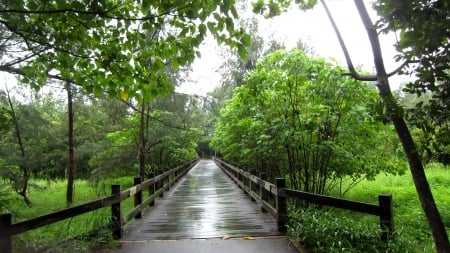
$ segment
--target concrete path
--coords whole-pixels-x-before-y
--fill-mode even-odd
[[[190,239],[168,240],[159,240],[141,241],[123,242],[120,249],[118,249],[108,252],[137,253],[145,253],[149,252],[154,253],[176,253],[180,252],[185,253],[263,253],[294,253],[305,252],[300,250],[300,247],[293,244],[288,238],[272,236],[273,237],[257,237],[251,240],[240,238],[236,238],[225,240],[217,238],[203,239]]]
[[[260,207],[250,200],[236,184],[211,160],[202,160],[168,192],[165,193],[163,198],[156,201],[156,206],[145,213],[143,219],[135,221],[125,228],[121,248],[109,252],[191,252],[195,253],[208,252],[232,252],[236,253],[243,252],[299,252],[286,237],[280,237],[276,229],[276,221],[270,214],[261,212]]]

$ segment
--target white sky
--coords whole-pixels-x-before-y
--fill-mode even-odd
[[[340,65],[346,66],[344,57],[336,36],[321,4],[318,4],[314,9],[305,12],[294,8],[288,12],[269,20],[265,20],[261,16],[259,26],[260,34],[267,39],[271,36],[284,43],[288,49],[295,47],[298,40],[300,39],[315,50],[316,54],[322,57],[336,59]],[[354,5],[354,2],[350,0],[327,1],[330,10],[342,34],[355,66],[361,66],[365,71],[373,72],[373,57],[367,35]],[[193,71],[189,76],[189,81],[177,89],[177,91],[192,94],[204,95],[208,92],[211,91],[220,84],[220,77],[218,70],[221,64],[222,60],[219,54],[220,49],[212,38],[208,38],[201,47],[202,56],[200,59],[196,59],[193,65]],[[392,33],[390,36],[380,36],[386,69],[388,73],[395,69],[399,64],[392,59],[396,53],[393,45],[396,41],[395,37]],[[390,81],[392,89],[397,89],[406,78],[392,77]],[[372,10],[368,0],[366,6],[371,12],[373,23],[376,19],[376,14]]]

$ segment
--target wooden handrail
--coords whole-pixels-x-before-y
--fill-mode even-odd
[[[231,165],[220,159],[214,158],[216,163],[240,188],[260,205],[263,211],[267,211],[277,218],[278,230],[282,233],[286,232],[287,215],[286,198],[301,200],[320,205],[328,206],[379,216],[380,220],[380,225],[382,229],[382,235],[381,239],[386,241],[393,234],[394,230],[392,195],[388,194],[381,194],[377,197],[379,201],[378,205],[360,202],[346,199],[338,198],[285,188],[284,183],[284,178],[277,179],[277,185],[272,184],[261,178],[267,178],[267,174],[262,173],[260,178],[243,171],[243,170]],[[246,181],[255,183],[260,186],[260,195],[253,191],[250,183],[246,185]],[[275,207],[268,202],[267,194],[271,194],[275,199]]]
[[[154,200],[163,194],[164,190],[169,189],[170,184],[174,184],[177,180],[186,174],[198,161],[198,159],[194,159],[167,171],[157,176],[143,182],[139,182],[134,186],[122,191],[120,185],[112,185],[112,195],[92,201],[40,216],[12,224],[12,218],[11,214],[0,214],[0,247],[4,253],[12,253],[11,237],[18,234],[54,223],[65,219],[70,218],[105,207],[111,206],[112,212],[113,237],[116,239],[121,239],[123,225],[130,221],[146,207],[150,206]],[[135,201],[135,207],[129,213],[122,217],[121,206],[122,201],[137,194],[141,194],[145,189],[150,189],[150,196],[145,200]],[[161,187],[157,187],[158,183],[162,183]]]

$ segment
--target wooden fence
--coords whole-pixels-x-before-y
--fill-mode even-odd
[[[381,240],[388,240],[394,231],[393,211],[392,200],[392,195],[382,194],[377,197],[379,201],[378,205],[354,201],[322,195],[315,194],[301,191],[293,190],[285,188],[285,178],[276,178],[276,184],[267,183],[267,174],[263,173],[258,177],[242,170],[221,160],[216,158],[215,162],[240,188],[254,200],[260,204],[262,211],[271,213],[277,219],[278,231],[282,233],[288,232],[286,225],[288,220],[287,199],[294,199],[306,201],[323,206],[328,206],[369,214],[379,216],[382,233]],[[275,206],[272,206],[269,202],[269,194],[273,195]]]
[[[105,207],[111,206],[111,225],[113,237],[119,240],[123,235],[123,226],[134,218],[138,219],[142,217],[142,212],[146,207],[153,206],[157,197],[162,197],[164,192],[168,189],[183,176],[197,163],[197,158],[178,166],[165,172],[160,171],[161,174],[157,176],[150,175],[150,179],[143,182],[139,178],[135,178],[133,187],[125,190],[121,190],[121,185],[111,185],[112,194],[109,196],[51,213],[12,224],[12,214],[0,214],[0,246],[1,252],[9,253],[12,252],[12,236],[34,229],[48,225],[65,219],[70,218]],[[133,196],[134,196],[134,208],[128,213],[122,216],[122,201]],[[142,198],[144,189],[149,191],[149,197],[144,200]]]

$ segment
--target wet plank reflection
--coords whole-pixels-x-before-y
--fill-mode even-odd
[[[156,207],[146,212],[143,219],[134,222],[125,228],[124,240],[176,239],[187,238],[207,238],[229,236],[258,236],[277,235],[276,228],[276,221],[269,214],[261,212],[259,207],[248,198],[216,165],[212,160],[201,160],[169,193],[165,193],[164,198],[156,201]]]

